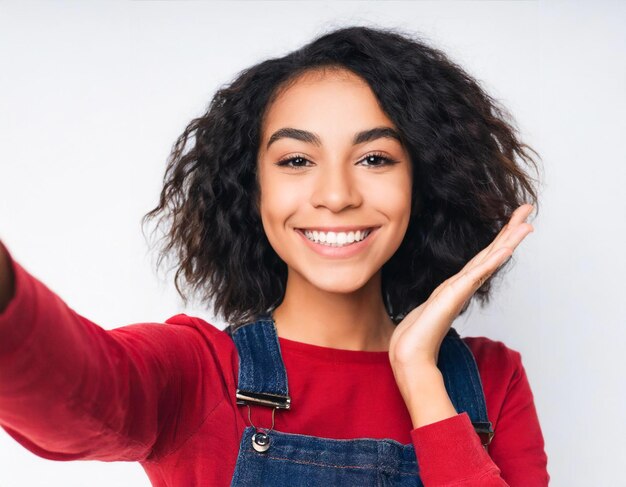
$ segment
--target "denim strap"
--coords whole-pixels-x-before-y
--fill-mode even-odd
[[[274,322],[269,315],[263,315],[256,321],[240,326],[233,330],[230,326],[228,330],[231,335],[237,347],[239,358],[239,374],[236,395],[238,405],[253,404],[289,409],[291,401],[289,396],[286,370],[283,362]]]
[[[469,347],[461,338],[457,331],[451,327],[443,341],[440,348],[437,365],[443,376],[446,389],[454,406],[458,413],[467,412],[476,432],[485,446],[489,444],[494,433],[491,423],[488,419],[485,398],[481,380],[475,359]]]

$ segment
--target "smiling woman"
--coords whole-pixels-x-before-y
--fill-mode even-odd
[[[222,331],[203,319],[180,314],[160,323],[140,323],[107,331],[75,312],[10,256],[5,245],[0,265],[0,359],[0,424],[13,438],[34,453],[53,460],[139,461],[155,486],[244,486],[253,485],[544,486],[549,480],[542,433],[520,353],[485,337],[461,337],[451,325],[475,297],[484,305],[491,294],[491,280],[533,228],[526,220],[536,204],[536,192],[522,163],[535,164],[505,114],[472,77],[436,49],[408,34],[354,25],[327,33],[281,58],[267,60],[249,68],[215,94],[205,114],[191,121],[171,150],[158,205],[144,216],[166,226],[157,265],[173,252],[178,265],[174,283],[183,300],[197,294],[230,324]]]
[[[279,335],[295,340],[345,349],[386,350],[395,325],[385,311],[381,293],[380,270],[396,251],[404,238],[411,214],[412,167],[410,157],[393,122],[381,109],[374,94],[365,81],[348,70],[326,68],[306,71],[277,93],[264,115],[258,156],[258,179],[260,187],[260,215],[268,241],[288,270],[286,292],[280,305],[274,309]],[[297,229],[308,229],[310,237]]]
[[[263,226],[260,201],[265,183],[267,204],[279,204],[297,192],[309,204],[290,217],[288,227],[379,226],[387,216],[367,203],[373,198],[388,199],[387,206],[410,204],[407,222],[394,218],[384,226],[386,238],[396,230],[394,245],[388,240],[372,251],[389,253],[380,271],[385,316],[397,323],[413,308],[426,300],[436,286],[460,270],[469,259],[492,241],[517,207],[526,201],[538,207],[533,180],[524,170],[523,163],[536,167],[527,145],[519,141],[509,114],[480,87],[479,83],[446,56],[413,35],[366,27],[347,27],[327,34],[282,58],[267,60],[243,71],[237,79],[216,93],[206,113],[192,121],[177,141],[171,155],[159,203],[144,219],[159,217],[167,226],[160,258],[175,252],[179,265],[174,282],[184,301],[188,293],[215,304],[215,310],[233,325],[244,323],[284,301],[289,266],[278,252],[274,226]],[[311,216],[311,206],[324,207],[324,190],[336,204],[351,206],[338,215],[329,209]],[[488,279],[473,296],[484,305],[489,301],[492,279]],[[354,208],[366,190],[367,196],[361,208]]]

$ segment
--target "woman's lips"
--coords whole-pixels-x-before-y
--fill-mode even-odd
[[[345,258],[350,257],[360,252],[369,246],[369,244],[378,231],[380,227],[373,227],[369,233],[363,240],[341,247],[333,247],[313,242],[306,237],[302,229],[295,229],[296,231],[306,243],[308,247],[320,255],[331,258]]]

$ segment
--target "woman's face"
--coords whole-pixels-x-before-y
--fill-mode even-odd
[[[401,244],[408,225],[411,208],[412,169],[408,154],[400,141],[393,136],[395,126],[382,110],[367,83],[349,71],[308,72],[280,95],[268,109],[264,121],[258,157],[258,172],[260,188],[260,212],[265,232],[272,247],[289,268],[289,280],[294,272],[318,288],[331,292],[346,293],[360,289],[375,275]],[[348,227],[347,233],[335,233],[335,243],[349,243],[353,237],[348,230],[375,228],[363,241],[342,247],[329,246],[333,236],[326,232],[326,244],[310,242],[301,229],[322,230],[329,227]],[[294,159],[285,165],[277,165],[289,159]],[[393,162],[389,163],[380,157],[388,158]],[[373,129],[387,129],[369,133]],[[321,237],[319,231],[312,236]]]

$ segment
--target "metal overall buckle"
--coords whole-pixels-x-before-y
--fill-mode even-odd
[[[252,446],[255,451],[262,453],[267,451],[270,446],[270,440],[269,433],[273,430],[275,422],[275,413],[276,409],[290,409],[291,400],[289,396],[271,394],[237,390],[236,395],[238,405],[246,405],[248,408],[248,418],[251,425],[255,428],[256,432],[252,437]],[[272,406],[272,425],[270,429],[255,427],[251,420],[251,411],[250,404],[254,404],[266,406]]]

